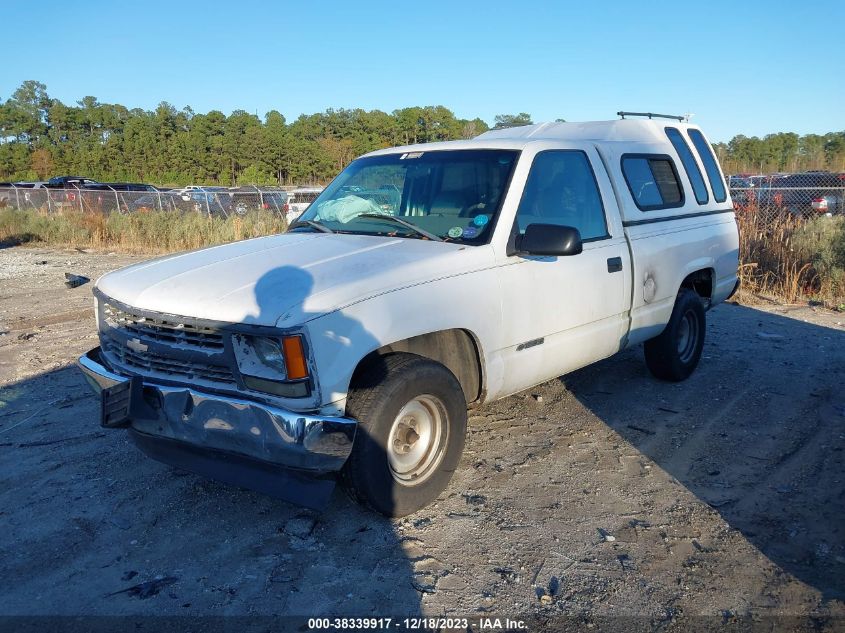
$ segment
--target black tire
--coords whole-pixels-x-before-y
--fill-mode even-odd
[[[677,382],[684,380],[694,371],[700,359],[704,343],[706,320],[705,313],[700,297],[692,290],[684,288],[678,294],[669,323],[660,335],[645,342],[644,347],[646,364],[651,373],[657,378],[668,381]]]
[[[341,481],[349,494],[356,500],[387,516],[400,518],[429,504],[446,488],[458,464],[464,447],[467,419],[466,402],[460,384],[452,373],[441,364],[416,355],[397,353],[380,358],[356,376],[347,403],[346,414],[358,420],[359,424],[352,452],[341,473]],[[400,473],[390,461],[404,458],[399,453],[422,438],[418,435],[407,444],[397,438],[403,429],[402,420],[408,419],[415,427],[409,431],[418,430],[416,418],[405,416],[398,418],[400,412],[420,401],[433,407],[433,416],[445,416],[445,431],[419,446],[431,444],[431,463],[414,478],[413,472]],[[389,457],[388,452],[396,441],[400,445]],[[444,424],[431,422],[431,426],[443,429]]]

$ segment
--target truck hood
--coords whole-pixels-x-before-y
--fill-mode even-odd
[[[134,265],[106,274],[97,281],[96,287],[103,294],[129,306],[161,313],[225,322],[285,327],[296,325],[356,302],[400,288],[493,266],[493,256],[490,246],[473,246],[404,238],[332,234],[289,233],[238,242],[156,259]]]

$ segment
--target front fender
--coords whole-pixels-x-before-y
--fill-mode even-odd
[[[362,359],[381,347],[416,336],[449,329],[460,329],[469,331],[479,350],[496,349],[502,326],[501,300],[494,268],[424,283],[374,297],[322,316],[308,323],[308,328],[324,406],[343,403],[348,393],[353,373]]]

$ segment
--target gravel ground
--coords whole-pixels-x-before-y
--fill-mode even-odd
[[[840,630],[845,622],[845,326],[845,315],[799,306],[721,306],[708,314],[707,341],[699,370],[684,384],[660,383],[649,376],[637,348],[527,392],[471,411],[465,457],[448,490],[433,506],[402,520],[388,520],[358,508],[338,490],[326,512],[316,513],[168,468],[142,456],[121,432],[98,427],[98,403],[71,362],[96,343],[90,284],[70,290],[63,285],[65,271],[93,278],[138,257],[16,247],[0,250],[0,577],[3,581],[0,615],[407,615],[522,616],[553,623],[563,615],[584,619],[631,616],[652,629],[704,615],[715,628],[734,621],[762,621],[788,630]]]

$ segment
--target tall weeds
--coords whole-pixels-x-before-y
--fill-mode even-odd
[[[821,216],[807,221],[787,213],[767,216],[754,212],[739,211],[737,215],[740,237],[740,273],[742,292],[754,295],[768,295],[791,303],[806,299],[816,300],[833,307],[845,304],[845,218]]]
[[[12,209],[0,209],[0,242],[31,242],[62,246],[117,250],[126,252],[157,254],[191,249],[282,232],[287,228],[284,219],[269,211],[252,211],[244,215],[227,218],[195,213],[160,211],[127,214],[103,214],[71,212],[48,214],[36,211],[19,211]]]
[[[285,220],[271,212],[258,210],[230,218],[212,217],[203,214],[161,211],[157,212],[106,215],[76,212],[54,213],[0,209],[0,242],[15,243],[30,242],[61,246],[117,250],[126,252],[157,254],[191,249],[282,232],[286,229]],[[811,299],[845,309],[845,217],[819,217],[806,221],[786,213],[771,216],[754,209],[736,213],[740,236],[740,276],[744,295],[763,295],[789,302]]]

